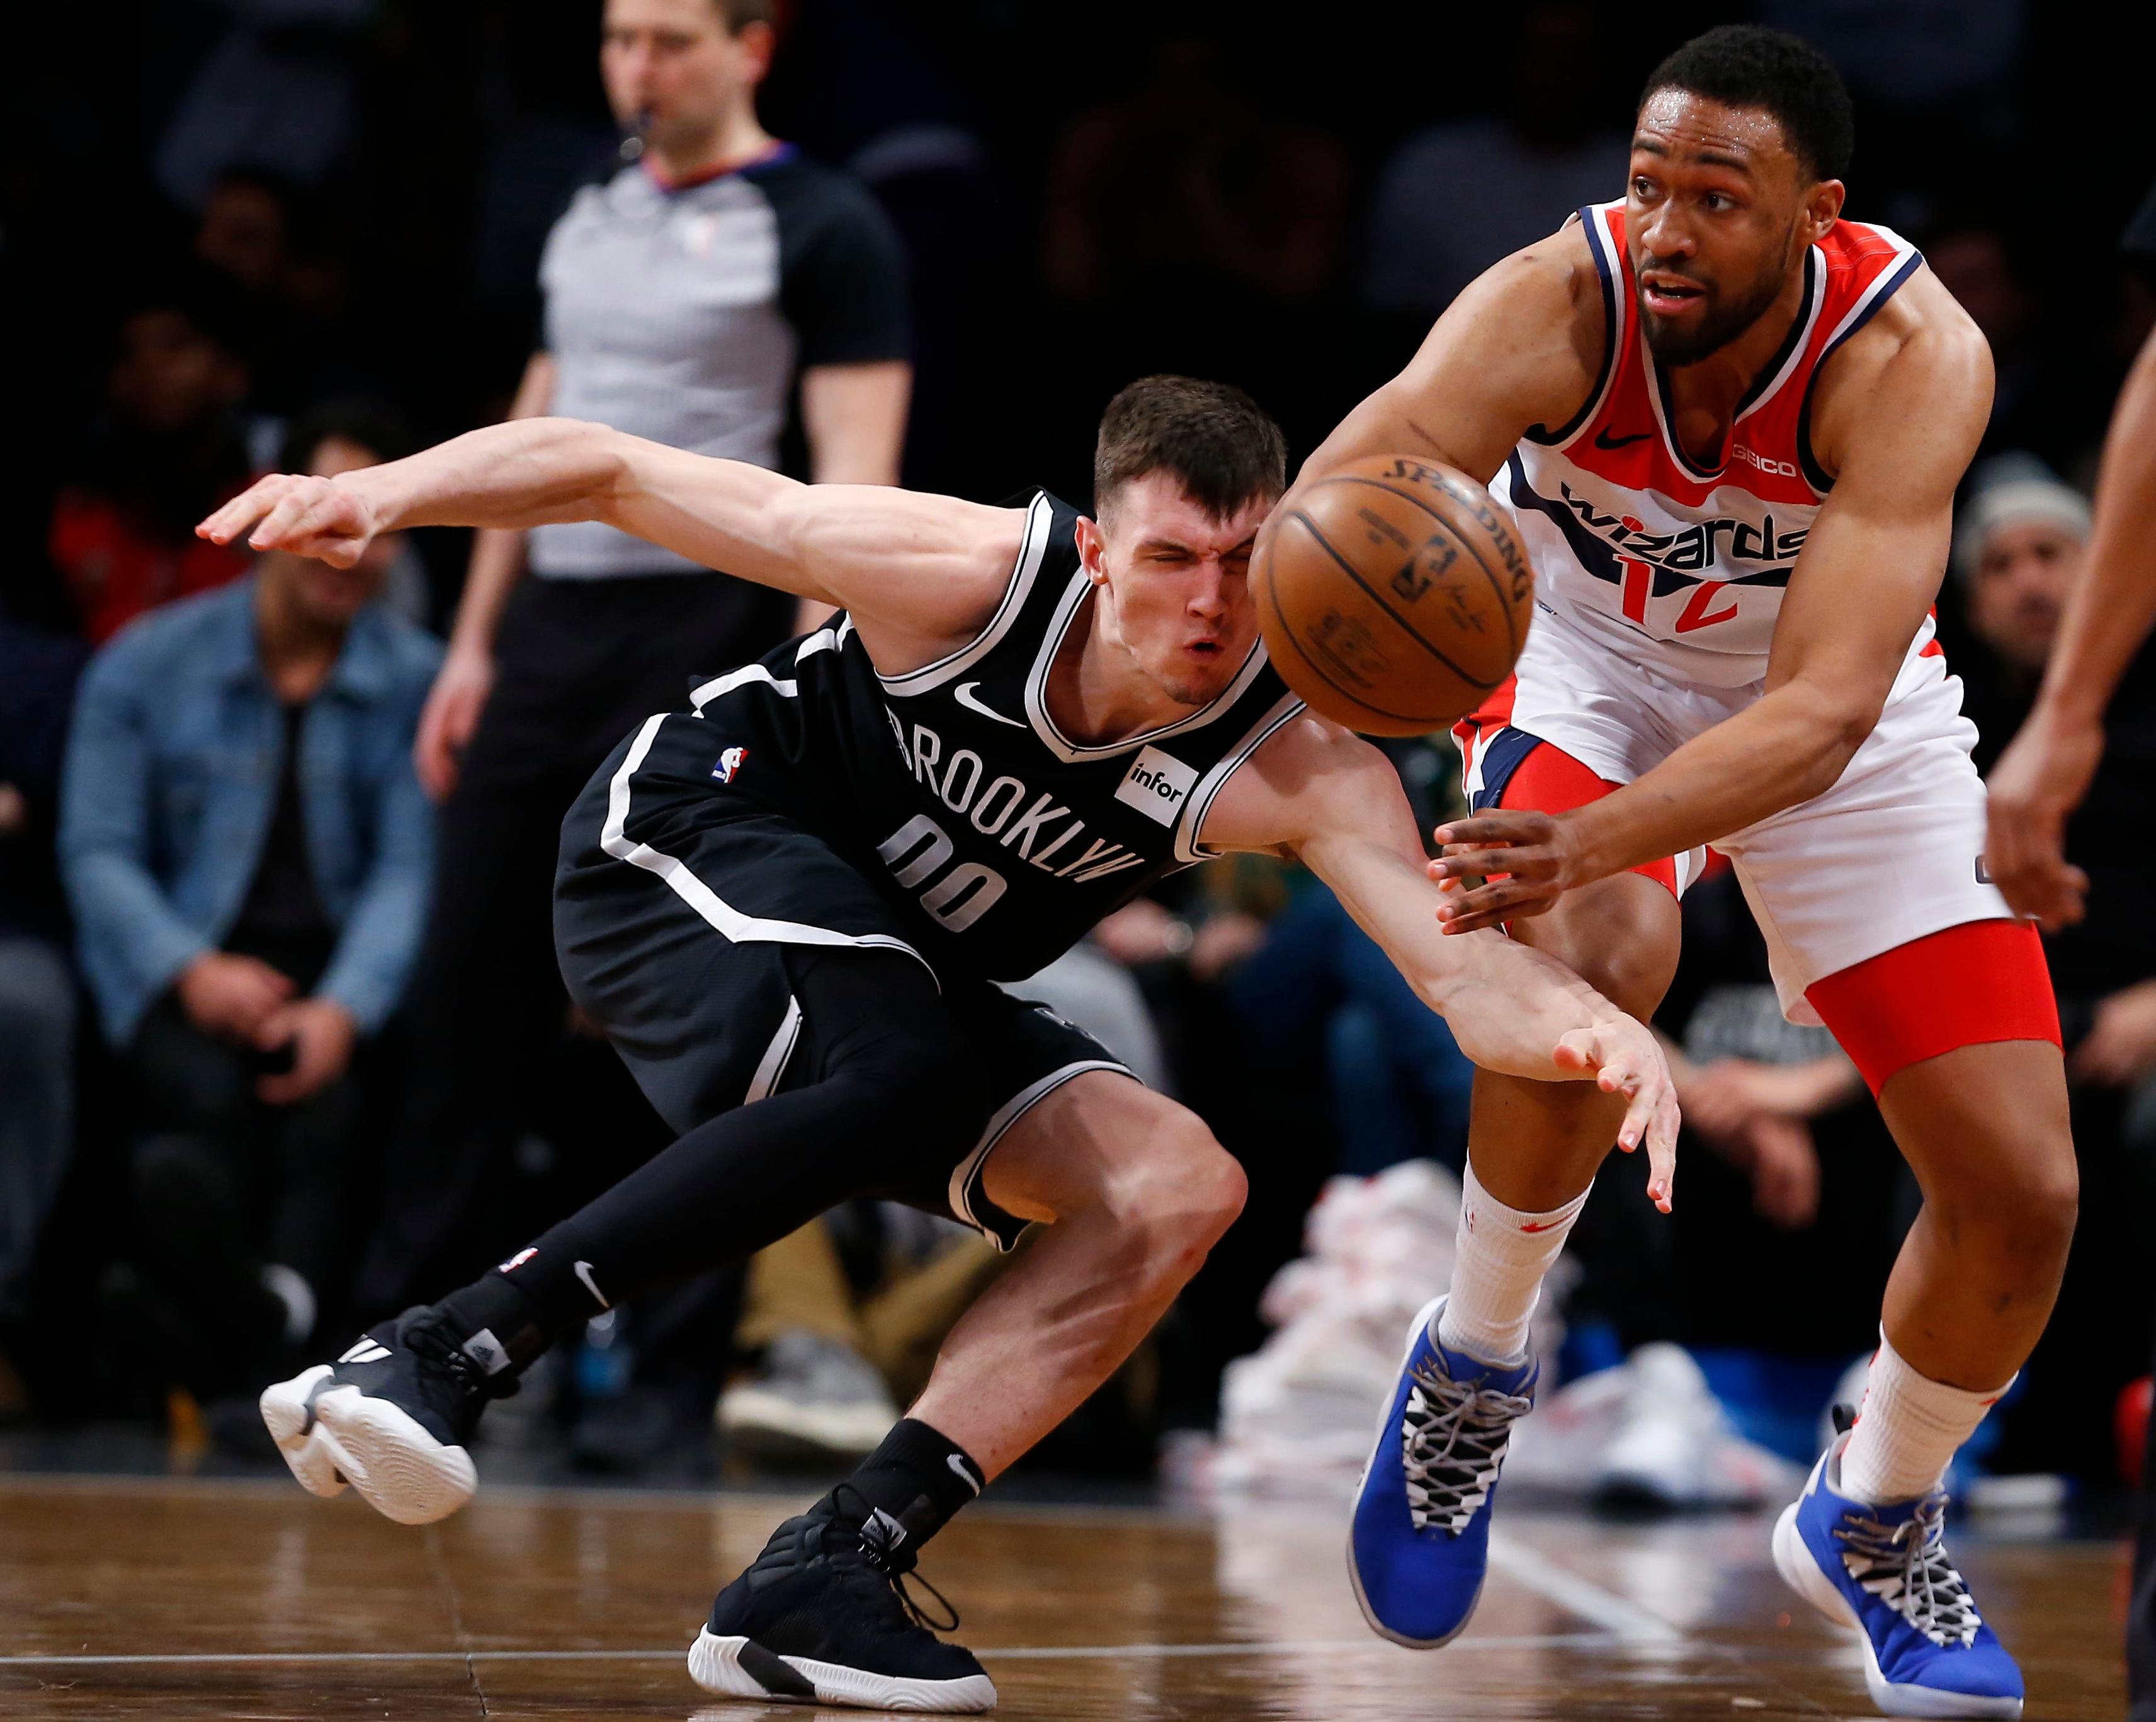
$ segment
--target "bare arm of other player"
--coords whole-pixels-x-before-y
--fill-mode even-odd
[[[1204,818],[1200,839],[1208,847],[1291,854],[1324,881],[1425,1002],[1446,1019],[1464,1053],[1481,1067],[1537,1080],[1591,1080],[1630,1101],[1617,1142],[1627,1153],[1647,1144],[1650,1196],[1666,1212],[1671,1205],[1678,1110],[1663,1053],[1651,1033],[1558,961],[1499,933],[1446,938],[1431,912],[1440,894],[1430,882],[1413,816],[1390,763],[1375,748],[1327,721],[1305,716],[1276,733],[1228,783]]]
[[[1993,384],[1989,349],[1976,326],[1928,270],[1920,270],[1822,372],[1814,418],[1814,449],[1835,481],[1794,567],[1774,640],[1762,697],[1681,747],[1628,786],[1564,815],[1502,810],[1442,827],[1440,842],[1466,846],[1432,865],[1440,880],[1496,872],[1511,875],[1450,900],[1439,912],[1451,929],[1463,932],[1548,910],[1566,890],[1721,838],[1830,789],[1877,721],[1914,635],[1935,599],[1948,559],[1953,495],[1987,421]]]
[[[805,485],[758,466],[684,452],[594,424],[562,419],[531,419],[477,429],[408,458],[329,480],[279,475],[264,478],[203,521],[198,534],[222,544],[244,536],[255,550],[285,549],[348,567],[377,533],[426,524],[520,529],[565,521],[598,520],[726,573],[847,609],[880,670],[895,675],[930,662],[975,635],[1001,597],[1022,544],[1025,513],[879,486]]]
[[[2156,333],[2148,339],[2120,394],[2102,455],[2087,568],[2067,599],[2038,701],[1989,779],[1988,867],[2011,907],[2054,928],[2082,919],[2087,876],[2064,857],[2065,821],[2087,792],[2103,752],[2102,715],[2123,676],[2156,622],[2156,563],[2148,547],[2156,542]]]

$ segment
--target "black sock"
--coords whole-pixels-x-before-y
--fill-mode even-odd
[[[500,1269],[494,1269],[470,1285],[446,1296],[434,1307],[447,1317],[464,1349],[493,1375],[505,1370],[520,1375],[563,1333],[578,1325],[598,1309],[549,1311]]]
[[[923,1421],[910,1417],[901,1420],[833,1496],[845,1491],[849,1509],[856,1493],[871,1510],[880,1510],[899,1522],[914,1546],[927,1542],[986,1485],[983,1469],[962,1447]]]

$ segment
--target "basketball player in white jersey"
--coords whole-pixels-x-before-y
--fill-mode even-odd
[[[1865,1405],[1776,1529],[1774,1553],[1784,1579],[1830,1617],[1862,1630],[1874,1701],[1903,1716],[2019,1716],[2021,1676],[1982,1619],[1941,1543],[1945,1467],[2022,1365],[2051,1312],[2076,1216],[2076,1185],[2055,1008],[2035,932],[2012,918],[1984,869],[1984,794],[1968,756],[1974,738],[1928,616],[1948,558],[1952,496],[1987,421],[1993,370],[1982,335],[1903,239],[1840,217],[1852,130],[1847,95],[1830,64],[1793,36],[1725,26],[1680,48],[1645,86],[1624,195],[1494,267],[1454,303],[1404,372],[1360,406],[1308,462],[1300,482],[1373,453],[1431,456],[1484,480],[1510,508],[1537,569],[1537,611],[1516,679],[1459,727],[1476,815],[1440,830],[1449,932],[1506,924],[1640,1016],[1656,1008],[1678,957],[1678,895],[1712,846],[1731,857],[1766,938],[1786,1013],[1831,1028],[1870,1084],[1926,1199],[1891,1277]],[[1434,1647],[1464,1627],[1482,1583],[1491,1495],[1511,1425],[1532,1401],[1527,1317],[1610,1141],[1615,1114],[1601,1096],[1480,1072],[1457,1267],[1450,1294],[1419,1318],[1358,1500],[1350,1565],[1368,1617],[1389,1638]]]

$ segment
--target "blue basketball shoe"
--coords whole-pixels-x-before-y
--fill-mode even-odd
[[[1413,1648],[1436,1648],[1459,1635],[1473,1612],[1486,1574],[1491,1504],[1513,1424],[1531,1409],[1539,1370],[1533,1359],[1512,1369],[1494,1367],[1438,1344],[1430,1336],[1445,1300],[1440,1297],[1416,1315],[1397,1388],[1387,1407],[1358,1490],[1348,1553],[1351,1581],[1365,1618],[1381,1637]]]
[[[1866,1683],[1875,1704],[1888,1715],[1924,1718],[2020,1718],[2025,1689],[2019,1668],[1981,1619],[1943,1545],[1944,1491],[1890,1506],[1870,1506],[1840,1493],[1840,1458],[1850,1437],[1844,1433],[1815,1466],[1803,1495],[1781,1514],[1772,1539],[1774,1563],[1787,1584],[1830,1619],[1863,1634]]]

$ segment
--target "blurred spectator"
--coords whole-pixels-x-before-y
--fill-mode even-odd
[[[816,481],[896,482],[909,387],[902,260],[888,226],[865,192],[763,131],[755,103],[774,45],[769,0],[608,0],[600,59],[610,104],[632,138],[629,162],[578,192],[549,239],[542,265],[547,346],[531,358],[511,416],[562,413],[715,455],[778,466],[790,411],[798,410]],[[552,948],[550,896],[562,813],[608,753],[644,715],[680,705],[691,678],[752,660],[785,635],[792,602],[596,523],[480,533],[448,653],[422,717],[416,763],[429,794],[445,798],[437,893],[413,998],[415,1059],[388,1175],[386,1217],[361,1267],[359,1300],[370,1315],[396,1308],[436,1253],[470,1265],[459,1228],[515,1224],[472,1213],[489,1164],[511,1142],[513,1097],[529,1093],[567,1014]],[[651,1117],[622,1072],[613,1069],[626,1117]]]
[[[251,403],[260,410],[285,414],[351,382],[341,326],[346,285],[342,270],[327,251],[316,203],[299,185],[275,170],[250,166],[226,169],[212,189],[194,235],[193,251],[200,264],[230,282],[240,305],[240,337],[249,374]]]
[[[375,0],[215,0],[233,20],[198,70],[177,109],[157,152],[157,177],[167,193],[186,206],[200,205],[223,171],[239,162],[275,162],[302,179],[318,180],[338,158],[351,128],[357,64],[354,42],[376,12]]]
[[[1607,61],[1596,9],[1581,3],[1543,3],[1528,8],[1520,18],[1503,84],[1503,111],[1496,116],[1449,121],[1409,137],[1385,166],[1378,192],[1363,297],[1383,309],[1434,315],[1444,309],[1466,284],[1503,257],[1556,231],[1574,209],[1625,195],[1629,138],[1604,122],[1602,95]]]
[[[246,484],[250,475],[245,429],[238,408],[248,390],[248,373],[236,347],[237,306],[225,285],[198,269],[175,273],[140,293],[118,324],[106,384],[106,414],[54,506],[48,547],[88,640],[100,645],[139,614],[159,604],[221,585],[241,573],[249,558],[238,547],[219,547],[194,537],[194,523]]]
[[[2156,918],[2147,914],[2142,882],[2156,825],[2156,667],[2142,660],[2129,669],[2112,709],[2107,751],[2087,800],[2068,825],[2069,851],[2091,876],[2089,919],[2049,936],[2046,948],[2061,1003],[2062,1026],[2078,1074],[2118,1086],[2156,1066],[2156,1015],[2139,984],[2156,975]],[[2028,712],[2053,644],[2065,599],[2082,567],[2091,519],[2087,501],[2028,456],[2005,456],[1984,463],[1971,479],[1953,552],[1963,639],[1948,639],[1948,661],[1964,684],[1964,709],[1979,728],[1974,759],[1987,772]]]
[[[27,1318],[28,1280],[34,1249],[73,1144],[76,993],[69,963],[66,913],[54,856],[54,836],[64,744],[75,684],[87,650],[74,639],[37,631],[0,614],[0,1419],[21,1407],[21,1390],[8,1362],[10,1342]]]
[[[313,1328],[317,1292],[335,1283],[350,1245],[352,1180],[363,1118],[356,1055],[381,1031],[404,993],[424,923],[433,820],[410,764],[410,743],[439,646],[374,601],[398,547],[378,541],[352,569],[271,553],[245,578],[145,618],[96,655],[85,676],[67,749],[59,849],[85,973],[126,1082],[131,1196],[151,1282],[126,1279],[130,1324],[146,1320],[176,1377],[207,1398],[248,1388]],[[347,430],[325,427],[309,466],[372,458]]]
[[[1329,282],[1336,263],[1348,187],[1348,161],[1342,147],[1321,129],[1271,113],[1229,69],[1219,44],[1197,34],[1170,34],[1154,44],[1144,82],[1128,95],[1077,116],[1058,143],[1047,194],[1045,272],[1050,293],[1071,302],[1155,303],[1166,293],[1190,303],[1229,287],[1261,299],[1297,303],[1316,299]]]
[[[2004,1421],[2003,1464],[2066,1471],[2106,1482],[2113,1475],[2113,1457],[2098,1418],[2065,1426],[2038,1412],[2048,1381],[2107,1406],[2147,1352],[2148,1290],[2135,1266],[2156,1241],[2156,918],[2148,914],[2143,883],[2156,829],[2156,668],[2144,655],[2128,669],[2108,712],[2107,751],[2082,804],[2067,823],[2067,851],[2091,877],[2087,918],[2046,937],[2046,951],[2059,1003],[2082,1189],[2082,1216],[2055,1315],[2025,1371],[2033,1385]],[[2086,499],[2031,458],[2009,455],[1983,463],[1973,475],[1958,520],[1953,558],[1965,638],[1948,641],[1948,662],[1964,683],[1964,709],[1979,729],[1974,759],[1987,772],[2028,713],[2053,647],[2066,595],[2082,573],[2092,519]]]

